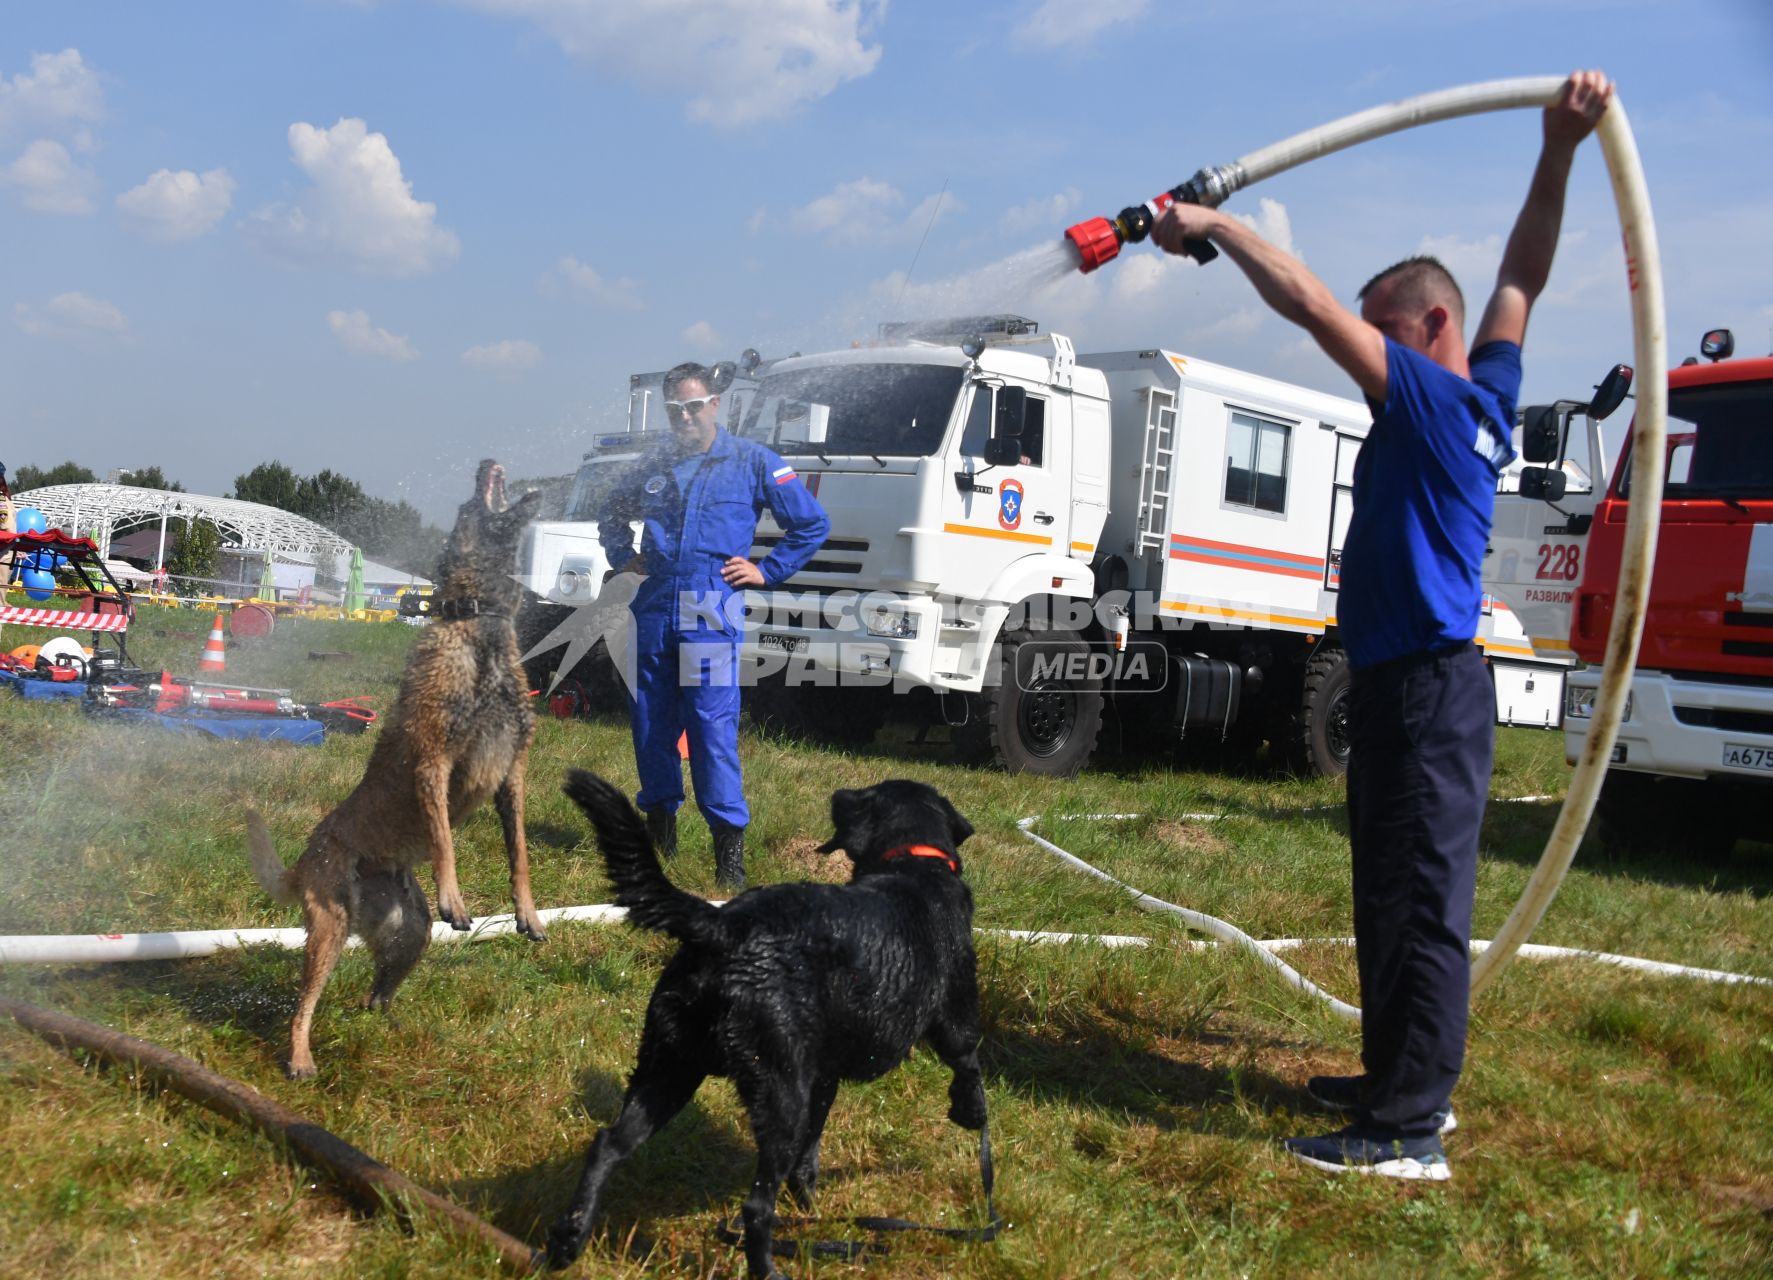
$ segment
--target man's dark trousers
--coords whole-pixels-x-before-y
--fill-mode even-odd
[[[1433,1133],[1461,1071],[1466,1038],[1470,973],[1469,945],[1479,836],[1493,760],[1495,705],[1493,685],[1479,649],[1469,644],[1406,657],[1352,673],[1350,696],[1350,763],[1347,781],[1353,862],[1354,917],[1362,1006],[1363,1061],[1370,1122],[1377,1128],[1409,1135]]]

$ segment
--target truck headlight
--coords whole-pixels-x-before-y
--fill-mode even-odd
[[[865,630],[874,635],[888,638],[907,639],[915,638],[919,632],[919,617],[897,602],[865,602],[858,613]]]
[[[1598,693],[1598,687],[1580,687],[1566,685],[1565,710],[1566,718],[1587,720],[1592,718]],[[1624,706],[1622,722],[1629,722],[1631,718],[1632,704],[1632,695],[1628,693]]]
[[[556,596],[566,602],[587,603],[596,594],[597,584],[593,575],[591,562],[582,557],[569,556],[563,559],[557,578],[555,592]]]

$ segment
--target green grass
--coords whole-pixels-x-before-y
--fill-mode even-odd
[[[939,786],[980,830],[963,851],[982,926],[1146,935],[1143,952],[980,940],[980,966],[999,1206],[1012,1227],[993,1245],[904,1238],[871,1264],[786,1262],[793,1276],[1549,1275],[1766,1275],[1773,1262],[1773,991],[1636,976],[1585,964],[1521,961],[1477,1004],[1446,1186],[1330,1178],[1284,1158],[1278,1139],[1328,1126],[1302,1093],[1307,1074],[1355,1067],[1356,1032],[1237,953],[1188,949],[1186,931],[1056,862],[1014,832],[1017,818],[1041,813],[1043,834],[1148,892],[1228,919],[1257,936],[1337,937],[1350,931],[1346,833],[1338,785],[1243,771],[1172,770],[1117,760],[1068,783],[959,768],[946,751],[891,732],[875,751],[843,755],[747,734],[742,744],[754,814],[750,868],[756,882],[817,874],[832,788],[909,775]],[[314,1039],[320,1080],[297,1086],[279,1073],[301,956],[264,947],[171,964],[6,968],[0,990],[157,1042],[251,1085],[515,1234],[536,1242],[569,1198],[586,1142],[615,1112],[667,941],[624,928],[567,924],[540,947],[514,937],[431,949],[387,1018],[355,1007],[369,980],[365,954],[348,952],[323,1001]],[[434,1230],[355,1214],[335,1190],[254,1133],[7,1024],[0,1031],[0,1239],[7,1277],[494,1276],[498,1266]],[[287,861],[360,775],[373,739],[338,737],[319,748],[215,742],[99,723],[76,707],[0,698],[0,933],[75,933],[300,924],[258,892],[244,861],[243,808],[265,812]],[[1585,850],[1535,939],[1773,977],[1769,850],[1743,845],[1727,863],[1613,862]],[[607,1223],[580,1275],[739,1275],[743,1259],[711,1233],[745,1193],[754,1155],[732,1088],[718,1080],[616,1176]],[[924,1050],[882,1081],[844,1087],[827,1130],[821,1214],[883,1213],[956,1224],[978,1219],[976,1146],[944,1119],[946,1072]],[[539,906],[602,902],[610,896],[581,823],[557,788],[569,765],[634,780],[624,724],[543,722],[529,762],[529,828]],[[413,631],[397,625],[283,622],[268,642],[229,649],[229,678],[318,700],[366,692],[389,706]],[[1556,806],[1494,805],[1486,824],[1476,932],[1497,929],[1530,875]],[[477,916],[509,909],[502,842],[490,807],[459,832],[461,883]],[[1500,745],[1495,794],[1561,793],[1567,776],[1557,735],[1510,730]],[[144,609],[130,640],[143,664],[192,671],[210,618]],[[1350,951],[1316,945],[1289,957],[1310,978],[1353,1001],[1357,985]],[[674,878],[713,893],[707,832],[690,819]],[[1090,823],[1065,814],[1139,812],[1127,822]],[[311,661],[317,650],[349,650],[353,661]]]

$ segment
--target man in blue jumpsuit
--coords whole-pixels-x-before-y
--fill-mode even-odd
[[[719,426],[720,397],[713,371],[688,362],[669,371],[662,384],[673,444],[638,458],[613,492],[599,538],[610,565],[646,575],[632,602],[635,650],[632,731],[641,786],[637,798],[655,843],[667,857],[676,852],[676,811],[685,798],[677,742],[686,731],[697,804],[712,831],[718,882],[730,890],[744,887],[743,836],[750,815],[743,793],[737,736],[740,709],[739,654],[743,589],[775,587],[801,569],[825,539],[831,522],[790,465],[764,445],[734,436]],[[766,505],[784,534],[770,554],[755,564],[749,558],[760,512]],[[643,522],[640,550],[635,552],[631,524]]]
[[[1511,438],[1526,320],[1548,277],[1561,226],[1565,190],[1575,150],[1605,112],[1612,88],[1598,72],[1577,72],[1544,114],[1542,153],[1469,354],[1465,345],[1463,299],[1449,272],[1433,258],[1410,258],[1379,274],[1360,291],[1361,315],[1351,314],[1305,266],[1217,210],[1177,204],[1160,218],[1152,239],[1175,254],[1186,240],[1209,239],[1237,263],[1272,309],[1305,329],[1364,391],[1375,417],[1354,472],[1354,507],[1344,546],[1338,615],[1351,672],[1348,795],[1354,883],[1354,918],[1362,1001],[1362,1075],[1312,1078],[1307,1092],[1351,1122],[1333,1134],[1287,1140],[1290,1153],[1319,1168],[1442,1181],[1451,1175],[1439,1134],[1453,1129],[1449,1098],[1463,1066],[1469,998],[1469,944],[1479,835],[1492,763],[1495,698],[1475,637],[1480,614],[1481,579],[1498,473],[1513,457]]]

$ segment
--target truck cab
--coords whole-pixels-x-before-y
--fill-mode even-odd
[[[1773,358],[1729,359],[1735,345],[1727,330],[1714,330],[1701,342],[1708,364],[1692,360],[1669,373],[1666,469],[1659,538],[1637,666],[1599,810],[1602,842],[1610,847],[1673,846],[1720,854],[1744,834],[1765,837],[1773,800]],[[1577,658],[1600,664],[1613,616],[1629,503],[1647,498],[1635,492],[1629,440],[1611,483],[1595,509],[1569,637]],[[1601,673],[1597,665],[1571,675],[1566,698],[1566,753],[1573,761],[1583,746]]]

